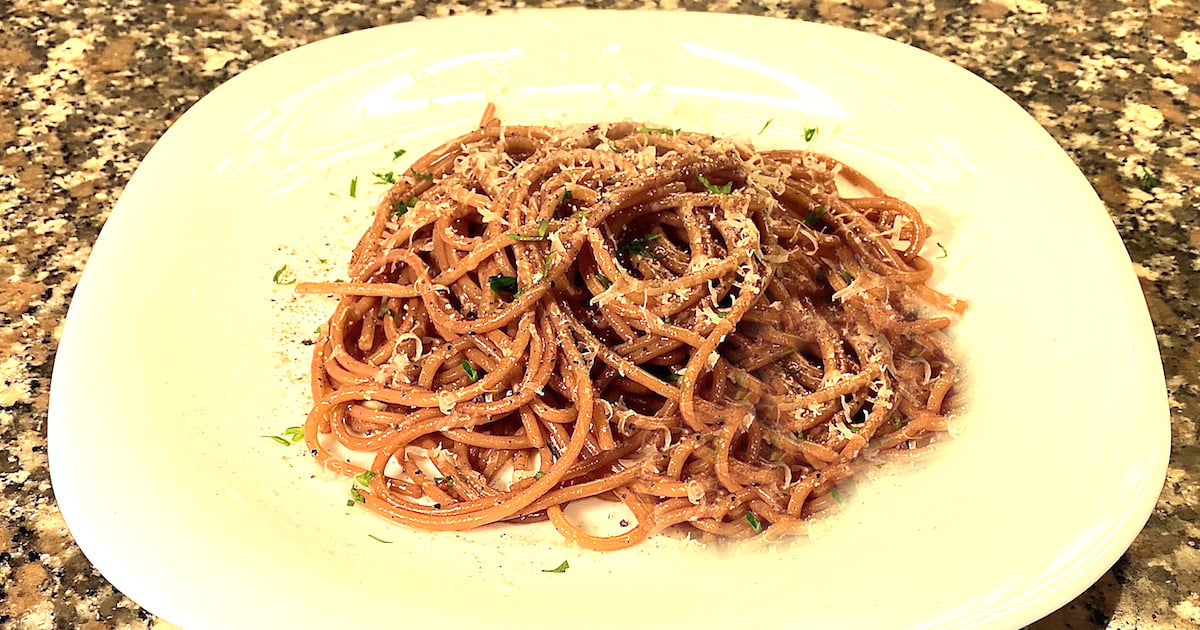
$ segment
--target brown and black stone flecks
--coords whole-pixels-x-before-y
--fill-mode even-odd
[[[46,416],[52,359],[66,308],[95,239],[132,171],[163,131],[206,92],[259,61],[306,43],[353,30],[396,22],[518,6],[552,7],[580,2],[425,2],[366,3],[314,0],[200,0],[117,2],[108,0],[7,0],[0,3],[0,272],[0,507],[0,628],[147,628],[159,622],[115,590],[95,571],[74,544],[56,507],[47,469]],[[724,11],[826,22],[882,35],[926,50],[977,73],[1021,104],[1064,147],[1099,192],[1134,261],[1158,335],[1171,402],[1173,442],[1168,480],[1149,523],[1124,557],[1095,586],[1033,629],[1170,629],[1200,626],[1200,449],[1197,445],[1200,397],[1200,194],[1196,189],[1200,139],[1200,4],[1177,0],[999,0],[892,2],[884,0],[665,0],[657,2],[586,0],[589,7]]]

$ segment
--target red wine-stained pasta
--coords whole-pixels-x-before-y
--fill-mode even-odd
[[[932,264],[920,255],[929,231],[918,212],[843,163],[807,150],[756,151],[740,141],[628,122],[560,127],[504,125],[489,107],[479,127],[418,159],[385,196],[351,257],[348,283],[301,283],[298,291],[341,296],[315,347],[312,365],[313,408],[305,428],[307,447],[329,469],[370,481],[357,492],[362,503],[395,522],[430,530],[462,530],[502,521],[549,520],[566,539],[600,550],[628,547],[664,529],[709,539],[778,538],[799,532],[838,498],[836,486],[878,453],[923,448],[948,427],[961,377],[945,330],[968,305],[927,286]],[[584,531],[565,516],[564,506],[590,496],[622,502],[633,516],[623,534],[601,537]],[[368,470],[330,452],[335,441],[348,449],[375,453]],[[842,196],[838,184],[850,184],[865,196]]]

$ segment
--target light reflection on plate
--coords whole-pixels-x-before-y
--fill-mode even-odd
[[[569,621],[573,627],[694,623],[821,627],[1015,627],[1047,614],[1086,588],[1112,564],[1144,524],[1163,480],[1168,446],[1168,420],[1161,368],[1148,316],[1126,254],[1099,200],[1065,154],[1018,106],[966,71],[914,49],[863,34],[797,22],[705,14],[584,12],[536,11],[405,24],[333,38],[266,61],[208,95],[172,127],[138,169],[105,228],[75,296],[55,366],[49,438],[54,490],[72,532],[88,557],[117,587],[149,610],[189,629],[477,624],[492,628]],[[661,537],[629,551],[598,554],[567,547],[544,525],[495,527],[459,535],[403,530],[345,505],[347,484],[315,478],[304,453],[260,438],[300,422],[307,406],[303,340],[328,307],[319,301],[303,303],[269,279],[282,263],[300,275],[336,277],[377,193],[371,172],[396,168],[472,125],[489,99],[511,123],[633,118],[721,134],[742,133],[761,146],[800,146],[806,128],[820,128],[813,147],[844,159],[923,210],[948,253],[936,277],[942,288],[973,301],[958,331],[976,385],[962,434],[927,465],[865,484],[819,538],[773,554],[721,555]],[[572,567],[564,574],[544,573],[566,559]],[[356,176],[359,196],[351,200],[346,185]]]

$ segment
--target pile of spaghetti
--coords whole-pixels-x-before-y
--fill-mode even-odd
[[[802,150],[755,151],[743,142],[629,122],[562,128],[504,125],[488,111],[479,127],[418,159],[387,193],[350,259],[350,282],[301,284],[298,291],[341,296],[316,345],[312,368],[313,409],[306,424],[306,445],[324,466],[365,481],[355,498],[395,522],[430,530],[462,530],[500,521],[549,520],[565,538],[592,549],[625,548],[667,528],[704,539],[761,537],[773,541],[798,532],[838,500],[836,485],[883,452],[922,450],[948,427],[960,377],[945,330],[967,305],[928,287],[932,264],[919,256],[929,231],[913,207],[884,193],[864,176],[828,157]],[[563,508],[589,496],[624,503],[632,517],[617,535],[595,535],[570,520]],[[354,466],[340,449],[375,453],[370,468]],[[857,198],[839,195],[839,183],[866,192]]]

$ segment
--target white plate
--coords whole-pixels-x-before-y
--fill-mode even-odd
[[[206,96],[165,134],[132,178],[99,240],[74,299],[55,366],[49,425],[51,469],[57,499],[79,546],[113,584],[147,609],[186,628],[508,626],[568,623],[577,628],[686,623],[853,628],[1015,627],[1049,613],[1085,589],[1117,559],[1145,523],[1163,481],[1169,442],[1165,388],[1150,321],[1129,260],[1099,200],[1065,154],[1019,107],[972,74],[925,53],[866,34],[798,22],[705,14],[585,12],[570,10],[453,18],[386,27],[325,40],[264,62]],[[489,99],[509,121],[639,118],[690,129],[745,133],[762,145],[800,145],[804,127],[818,126],[817,148],[848,160],[927,213],[947,251],[938,282],[974,303],[958,330],[977,388],[963,431],[935,462],[862,486],[823,536],[779,553],[724,556],[660,538],[628,551],[599,554],[568,547],[543,524],[447,535],[407,531],[345,504],[347,484],[316,478],[300,447],[284,448],[261,436],[301,422],[308,398],[303,339],[328,310],[323,300],[299,301],[270,277],[281,263],[307,277],[336,278],[380,188],[370,184],[372,170],[402,169],[414,156],[473,125]],[[358,199],[346,194],[352,176],[358,176]],[[567,559],[567,573],[544,573]]]

